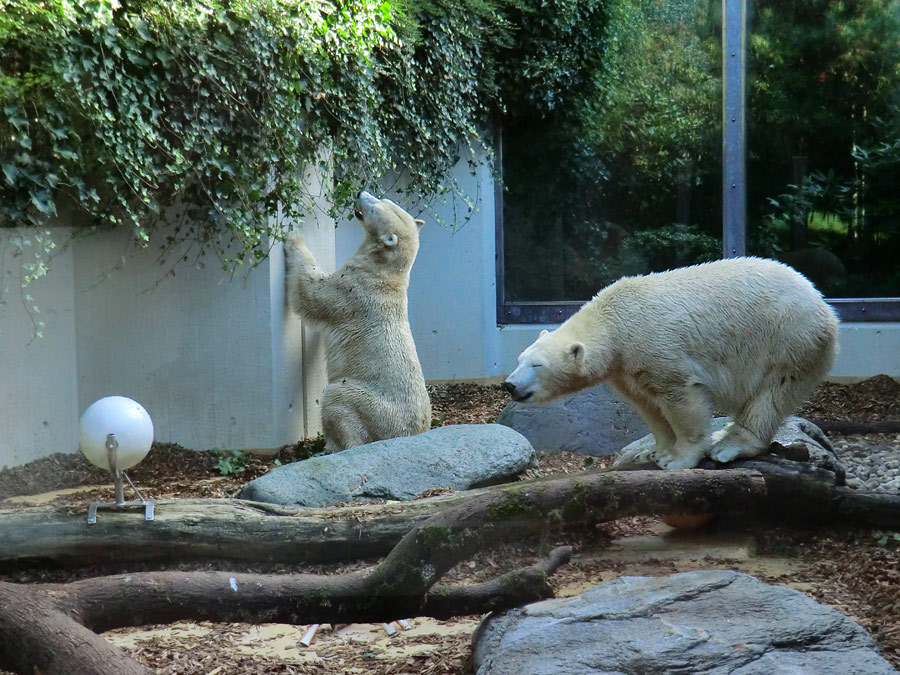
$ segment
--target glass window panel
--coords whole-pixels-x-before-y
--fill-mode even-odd
[[[830,298],[900,296],[900,89],[900,3],[896,0],[765,0],[753,2],[749,24],[747,109],[748,153],[748,252],[784,260],[806,275]]]
[[[513,110],[502,122],[504,300],[513,302],[587,300],[602,287],[624,275],[658,271],[722,256],[721,162],[721,3],[689,0],[623,0],[615,3],[604,45],[605,59],[593,95],[543,117]]]

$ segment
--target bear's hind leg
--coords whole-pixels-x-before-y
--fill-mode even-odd
[[[325,451],[331,453],[362,445],[372,440],[366,421],[360,413],[365,406],[365,392],[359,387],[343,384],[330,384],[326,387],[323,397],[322,417],[323,431],[326,440]]]
[[[727,427],[715,442],[709,456],[716,461],[725,463],[738,459],[758,456],[767,450],[778,428],[787,416],[801,404],[815,387],[820,379],[818,374],[814,375],[772,375],[764,380],[756,395],[747,402],[742,411],[735,415],[733,423]]]
[[[325,448],[326,453],[336,452],[365,444],[368,440],[362,421],[353,409],[338,405],[323,409],[323,433],[326,439]]]
[[[713,446],[709,454],[710,458],[721,463],[726,463],[741,458],[753,457],[763,453],[769,444],[762,441],[762,436],[747,428],[742,422],[732,421],[725,429],[715,434]]]
[[[670,450],[657,452],[655,459],[660,468],[672,470],[694,468],[706,457],[711,445],[710,428],[712,417],[712,404],[705,387],[699,384],[688,384],[679,391],[671,393],[661,399],[660,404],[662,412],[670,424],[675,436],[675,441]]]

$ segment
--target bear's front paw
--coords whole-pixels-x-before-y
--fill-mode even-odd
[[[286,236],[284,242],[284,250],[286,259],[292,258],[302,249],[306,248],[305,237],[303,233],[299,231],[293,231]]]
[[[671,450],[658,450],[655,454],[654,459],[659,467],[666,470],[678,470],[695,468],[701,461],[703,455],[697,456],[697,453],[677,453]]]

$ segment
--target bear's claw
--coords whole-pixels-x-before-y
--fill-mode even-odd
[[[722,443],[710,452],[710,458],[721,463],[727,463],[733,461],[741,456],[741,448],[737,445],[733,443]]]

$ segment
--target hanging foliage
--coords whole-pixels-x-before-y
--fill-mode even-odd
[[[402,175],[406,191],[418,198],[457,191],[449,172],[459,159],[490,151],[491,115],[509,99],[554,103],[578,82],[578,54],[589,48],[592,36],[585,28],[563,39],[586,16],[599,14],[598,4],[580,0],[550,2],[502,0],[445,0],[398,3],[374,0],[254,0],[165,2],[161,0],[0,0],[0,227],[44,228],[58,217],[85,229],[128,228],[139,242],[157,242],[168,251],[186,240],[221,253],[225,268],[264,257],[272,233],[279,235],[279,223],[308,213],[317,195],[310,194],[310,169],[327,176],[325,202],[340,211],[358,189],[387,175]],[[159,224],[174,221],[163,242],[154,240]]]

